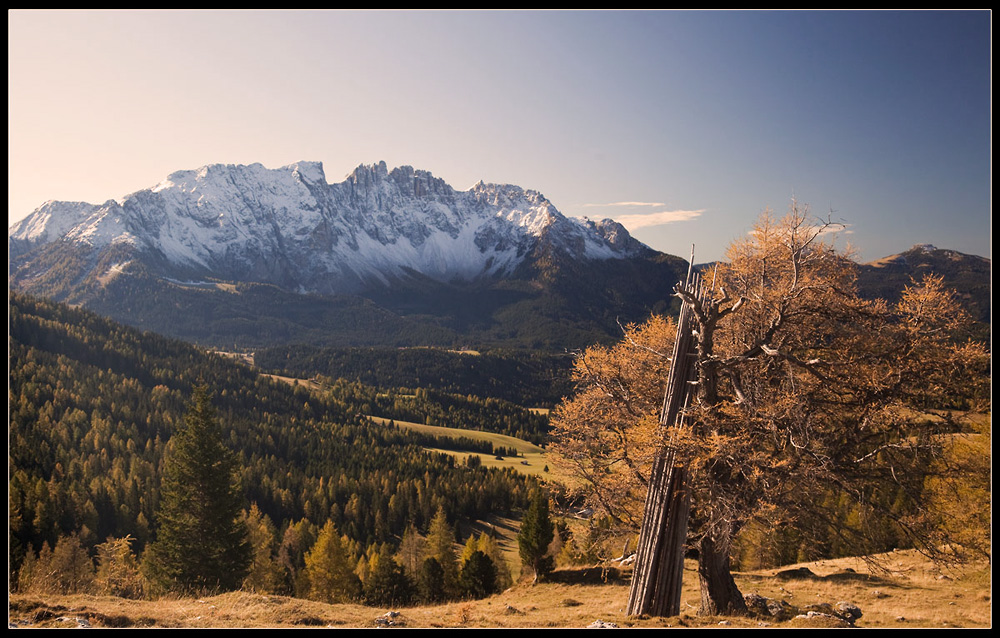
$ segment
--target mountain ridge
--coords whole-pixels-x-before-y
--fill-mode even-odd
[[[903,252],[858,265],[858,285],[863,295],[869,298],[881,298],[891,302],[898,300],[904,288],[930,274],[942,276],[949,287],[953,289],[961,302],[981,328],[981,337],[988,337],[987,325],[991,323],[991,293],[992,259],[976,255],[971,255],[948,249],[942,249],[930,244],[918,244]]]
[[[673,287],[688,270],[687,260],[651,249],[615,221],[566,218],[542,193],[515,185],[480,182],[460,192],[429,172],[406,166],[389,169],[385,162],[358,166],[341,182],[329,184],[321,162],[300,162],[275,169],[257,165],[213,164],[172,173],[152,187],[100,204],[49,201],[9,229],[9,288],[89,308],[125,324],[214,347],[256,348],[279,344],[306,343],[335,347],[465,346],[574,349],[620,337],[621,325],[677,310]],[[863,294],[891,299],[923,272],[943,270],[979,321],[989,323],[991,260],[922,246],[875,263],[857,265]]]
[[[611,219],[595,222],[564,217],[540,192],[511,185],[479,183],[466,191],[457,191],[429,172],[404,166],[389,170],[385,163],[358,166],[343,182],[329,184],[320,162],[301,162],[270,170],[260,165],[210,164],[195,170],[176,171],[154,186],[102,204],[48,202],[9,229],[9,250],[17,265],[11,274],[15,281],[33,276],[31,254],[62,240],[100,252],[117,249],[147,263],[153,263],[167,276],[183,280],[205,277],[273,283],[289,290],[330,294],[351,293],[377,283],[384,284],[414,271],[440,281],[469,280],[510,275],[539,242],[546,242],[578,259],[610,259],[652,252]]]

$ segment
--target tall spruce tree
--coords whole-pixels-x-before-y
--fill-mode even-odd
[[[235,454],[223,444],[215,410],[205,387],[196,387],[184,421],[184,427],[172,438],[172,447],[166,457],[159,505],[157,538],[150,546],[149,570],[151,579],[159,586],[170,591],[199,592],[237,590],[248,573],[252,557],[247,528],[242,518],[242,497],[237,483]]]
[[[535,582],[554,568],[554,561],[552,556],[548,555],[548,549],[554,537],[554,525],[550,517],[548,499],[541,489],[537,489],[533,494],[531,502],[523,518],[518,537],[519,550],[523,564],[532,568],[534,574],[533,581]]]

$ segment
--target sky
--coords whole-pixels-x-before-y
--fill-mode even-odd
[[[340,182],[359,165],[380,162],[426,170],[461,191],[479,182],[507,183],[542,192],[565,216],[616,219],[652,248],[701,262],[722,259],[727,245],[747,232],[765,209],[782,216],[794,202],[816,216],[844,224],[837,241],[852,247],[860,261],[879,259],[922,243],[991,258],[991,11],[685,11],[287,10],[8,10],[9,225],[49,200],[104,202],[155,185],[172,172],[218,163],[279,167],[305,160],[323,162],[328,182]]]

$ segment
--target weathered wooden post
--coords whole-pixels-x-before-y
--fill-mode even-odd
[[[679,615],[683,568],[684,544],[686,540],[690,497],[685,488],[685,468],[678,463],[670,435],[672,429],[683,426],[683,409],[688,400],[692,384],[696,378],[696,342],[692,329],[694,322],[692,307],[685,300],[681,308],[660,423],[664,439],[654,461],[648,484],[648,490],[627,609],[629,615],[647,614],[661,616]],[[699,300],[706,300],[700,279],[693,271],[693,253],[686,282],[679,285]]]

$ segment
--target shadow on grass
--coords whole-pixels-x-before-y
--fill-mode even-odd
[[[801,567],[780,571],[774,574],[774,578],[782,580],[814,580],[838,583],[848,583],[853,582],[885,586],[898,586],[898,583],[876,575],[861,573],[848,569],[825,576],[819,576],[806,567]]]
[[[573,585],[626,585],[630,583],[630,572],[624,575],[620,570],[613,568],[586,567],[582,568],[563,568],[550,573],[545,578],[545,582]]]
[[[839,583],[858,582],[869,584],[887,586],[896,586],[899,584],[887,579],[876,575],[864,574],[852,571],[843,571],[822,577],[822,580]]]

